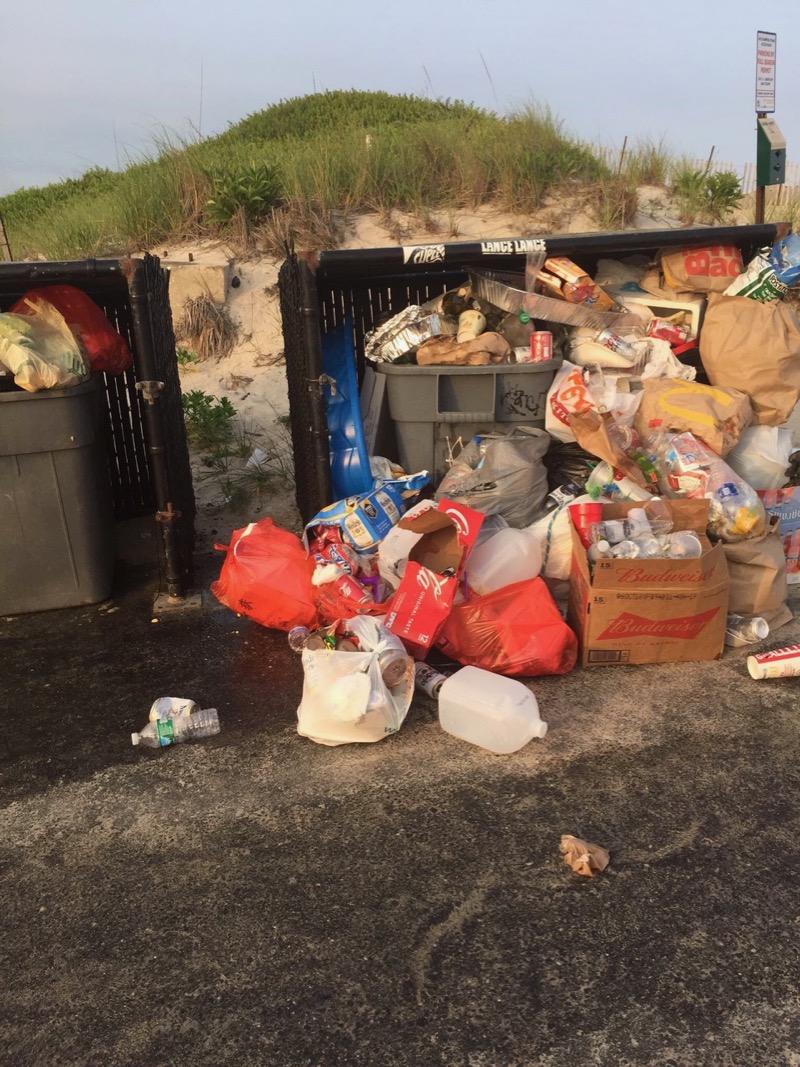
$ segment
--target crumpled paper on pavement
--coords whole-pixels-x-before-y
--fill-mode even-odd
[[[602,871],[608,866],[610,858],[608,851],[601,847],[570,835],[562,835],[560,843],[560,850],[564,855],[564,859],[572,868],[575,873],[586,876],[594,876]]]

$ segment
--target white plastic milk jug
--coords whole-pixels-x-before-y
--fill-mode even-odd
[[[535,737],[545,737],[548,725],[540,719],[537,700],[532,692],[521,682],[468,665],[447,678],[439,691],[439,721],[443,729],[454,736],[498,754],[509,754],[520,749]]]
[[[477,544],[469,557],[466,568],[468,587],[474,594],[483,595],[508,585],[537,577],[542,568],[542,551],[540,534],[530,529],[519,529],[508,527],[500,530],[484,541]]]

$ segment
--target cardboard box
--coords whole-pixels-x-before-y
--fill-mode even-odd
[[[757,491],[768,515],[779,517],[786,564],[787,584],[800,584],[800,487],[794,486],[781,489]]]
[[[397,526],[420,536],[409,552],[408,562],[385,625],[413,649],[425,651],[431,648],[452,607],[457,589],[469,554],[475,544],[485,517],[483,513],[443,498],[437,507],[400,521]]]
[[[721,544],[712,546],[705,536],[709,504],[708,500],[669,500],[675,529],[695,531],[707,551],[698,559],[611,559],[598,561],[590,571],[586,553],[574,528],[568,619],[579,638],[582,666],[713,660],[720,657],[724,648],[729,586],[728,568]],[[639,502],[603,505],[603,519],[623,518],[632,507],[642,507]]]

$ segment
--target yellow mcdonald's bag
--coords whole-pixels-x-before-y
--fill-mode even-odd
[[[749,396],[739,390],[706,385],[679,379],[657,378],[643,381],[643,397],[637,412],[635,425],[640,436],[646,439],[662,431],[673,432],[688,431],[700,438],[720,456],[725,456],[738,442],[743,432],[753,420],[753,412]]]

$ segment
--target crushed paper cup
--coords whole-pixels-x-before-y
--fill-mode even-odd
[[[565,862],[570,865],[575,873],[592,877],[604,870],[609,864],[610,857],[608,852],[600,846],[590,843],[570,835],[562,835],[559,848],[564,855]]]

